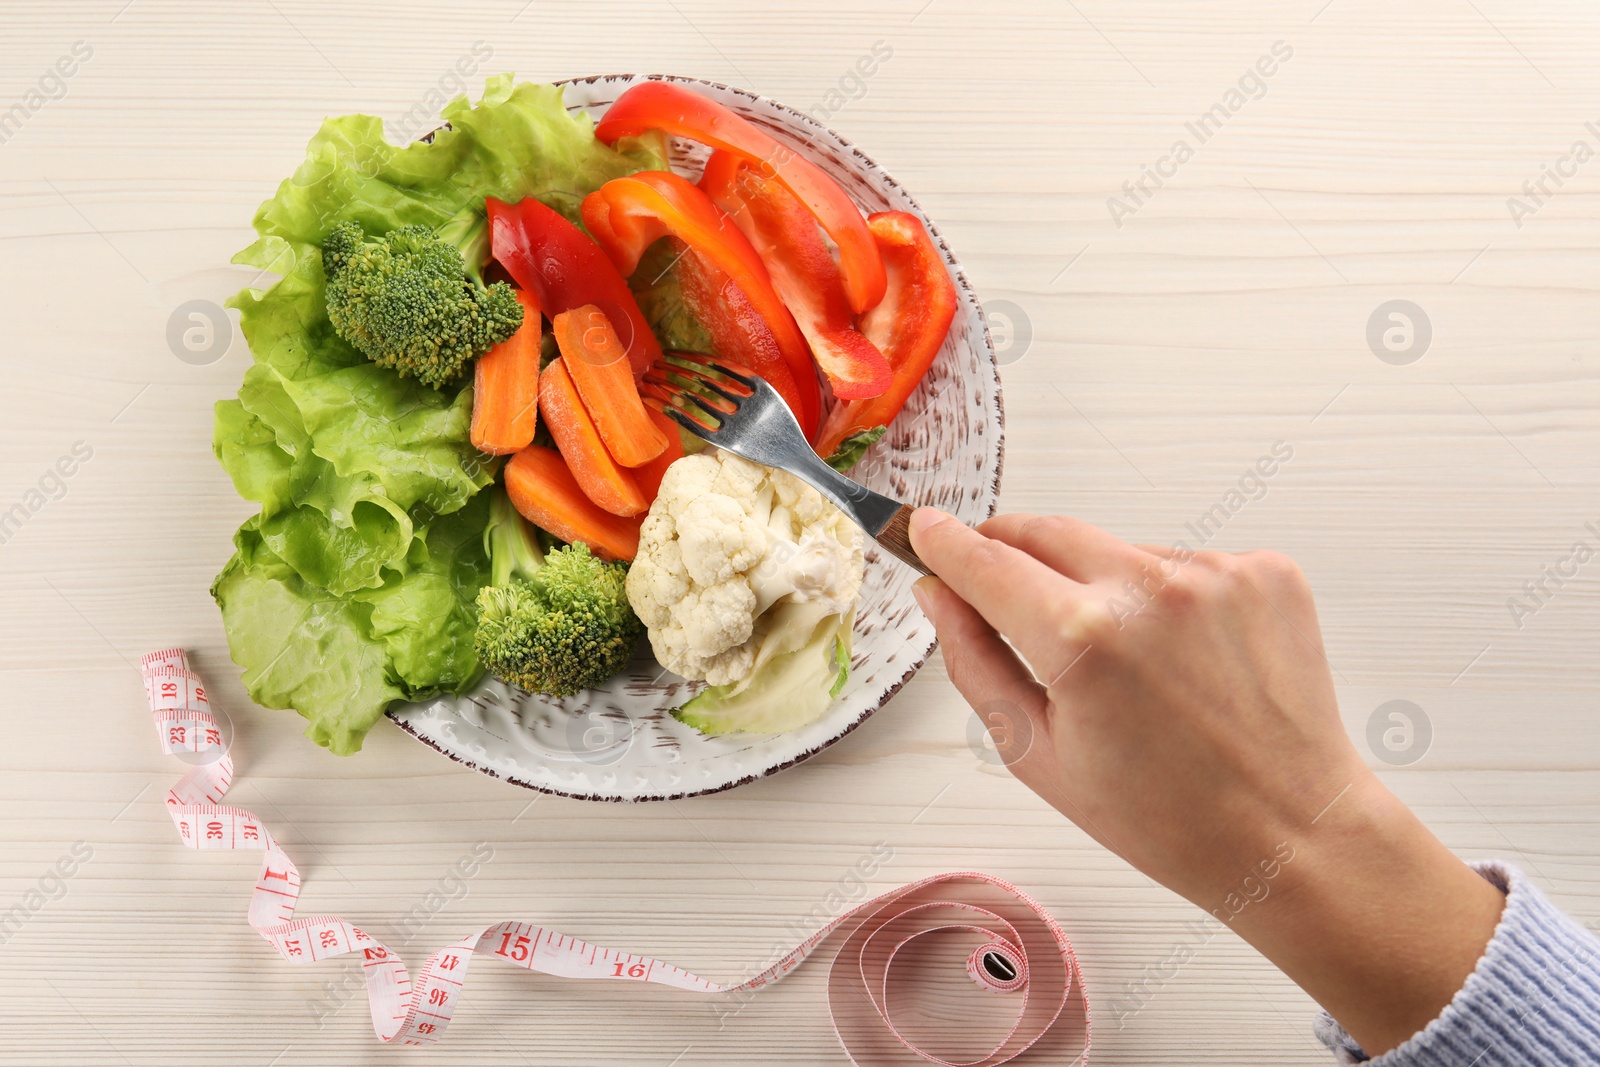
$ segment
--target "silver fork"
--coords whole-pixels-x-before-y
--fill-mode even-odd
[[[696,436],[747,460],[788,471],[813,486],[894,556],[923,574],[931,573],[911,547],[908,526],[913,507],[875,492],[834,470],[813,451],[787,404],[767,382],[747,371],[704,356],[671,353],[672,362],[659,364],[644,377],[644,394],[662,404],[662,411]],[[707,397],[672,379],[675,375],[712,395]]]

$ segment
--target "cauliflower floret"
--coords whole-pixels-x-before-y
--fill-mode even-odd
[[[647,615],[635,607],[635,612],[650,629],[664,627],[670,623],[670,605],[682,600],[690,591],[691,583],[682,562],[680,545],[671,538],[671,519],[661,515],[648,520],[644,525],[647,529],[660,518],[655,528],[658,537],[666,530],[660,551],[647,558],[636,559],[629,569],[627,584],[629,599],[645,606]]]
[[[648,631],[654,653],[662,666],[685,677],[725,686],[745,681],[767,652],[788,640],[769,619],[800,617],[768,610],[780,603],[815,603],[806,637],[820,616],[847,614],[858,600],[863,570],[863,533],[807,483],[716,449],[679,459],[668,469],[648,518],[641,527],[639,552],[626,580],[629,599]]]
[[[789,563],[787,570],[789,581],[794,587],[793,597],[797,600],[820,600],[835,599],[852,602],[857,591],[854,585],[839,582],[840,576],[849,574],[849,548],[834,537],[811,533],[807,533]]]
[[[859,537],[860,531],[846,520],[840,512],[825,500],[814,487],[786,471],[774,470],[771,479],[779,502],[790,509],[796,521],[803,525],[808,526],[831,517],[837,517]]]
[[[689,650],[701,656],[714,656],[750,639],[754,623],[754,595],[748,583],[736,577],[713,585],[695,588],[670,607],[671,623],[684,630]]]
[[[668,669],[687,677],[701,678],[715,685],[739,680],[750,671],[754,658],[754,643],[750,639],[754,621],[752,592],[747,584],[737,579],[706,587],[691,587],[685,595],[665,608],[665,617],[657,624],[647,623],[652,649],[658,661]]]
[[[676,532],[684,566],[693,581],[702,586],[723,582],[747,570],[763,556],[767,546],[767,531],[747,513],[738,499],[712,492],[700,498],[695,507],[680,514],[676,522]]]
[[[649,631],[653,654],[664,667],[683,676],[701,678],[713,685],[731,684],[749,675],[754,663],[755,647],[749,642],[736,645],[716,655],[706,656],[697,654],[687,648],[685,632],[680,628],[669,628]]]
[[[766,490],[771,476],[782,473],[725,452],[718,451],[719,469],[711,487],[712,491],[740,502],[748,513],[754,513],[753,509],[757,500]]]
[[[665,513],[674,517],[692,502],[713,492],[713,484],[720,472],[721,466],[712,456],[704,452],[682,457],[670,465],[659,487],[656,504],[652,506],[651,515]]]

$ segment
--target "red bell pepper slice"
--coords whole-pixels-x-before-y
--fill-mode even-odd
[[[906,212],[890,211],[869,215],[868,223],[888,269],[889,288],[883,301],[860,319],[861,330],[883,353],[894,370],[891,387],[878,397],[841,403],[830,412],[819,435],[817,452],[824,457],[832,456],[847,436],[891,423],[929,369],[948,332],[959,299],[943,258],[919,220]]]
[[[782,346],[741,286],[713,262],[688,251],[678,262],[678,277],[685,306],[706,327],[718,356],[758,373],[785,399],[809,442],[814,441],[820,421],[821,397],[809,359],[800,386],[796,383]]]
[[[531,197],[512,205],[494,198],[487,199],[492,254],[520,287],[534,294],[543,313],[552,319],[558,314],[591,304],[597,306],[611,323],[625,346],[636,379],[661,357],[661,347],[628,286],[607,255],[595,241],[553,209]]]
[[[775,179],[764,177],[730,153],[718,151],[708,161],[699,187],[732,218],[757,251],[770,276],[773,287],[790,310],[838,400],[865,399],[880,395],[892,385],[892,369],[882,353],[856,328],[838,267],[813,217],[787,188]]]
[[[885,266],[858,208],[842,188],[819,167],[805,159],[729,108],[674,83],[648,80],[627,90],[612,104],[594,130],[597,138],[608,144],[655,128],[731,152],[762,168],[762,173],[773,175],[800,199],[839,248],[846,290],[852,309],[859,314],[876,305],[884,295],[886,284]]]
[[[582,213],[586,227],[624,275],[632,274],[645,250],[664,235],[683,241],[688,251],[678,260],[679,278],[686,305],[711,335],[720,356],[741,363],[768,381],[788,404],[809,440],[815,434],[821,410],[820,393],[807,342],[772,284],[759,255],[735,224],[692,183],[666,171],[646,171],[608,182],[583,200]]]

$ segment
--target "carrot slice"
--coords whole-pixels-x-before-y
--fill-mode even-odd
[[[604,511],[591,502],[558,452],[542,446],[531,445],[514,454],[505,467],[505,483],[510,502],[523,517],[563,541],[585,543],[596,555],[609,560],[632,560],[637,553],[641,519],[620,517]]]
[[[645,498],[652,503],[658,494],[660,485],[670,464],[685,455],[677,424],[666,415],[651,406],[644,409],[648,418],[667,440],[668,444],[664,451],[653,460],[635,469],[633,473]]]
[[[535,434],[537,424],[541,327],[541,312],[536,296],[518,288],[516,295],[524,310],[523,325],[508,339],[476,360],[470,441],[479,451],[491,454],[510,454],[530,444]]]
[[[563,357],[550,362],[541,375],[539,406],[550,432],[576,480],[592,502],[613,515],[632,516],[645,511],[649,505],[631,474],[615,462],[607,450],[574,385]]]
[[[646,416],[626,349],[605,314],[597,306],[590,304],[558,314],[551,327],[570,377],[611,456],[624,467],[637,468],[653,460],[668,448],[668,440]]]

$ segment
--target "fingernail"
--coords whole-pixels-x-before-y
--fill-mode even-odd
[[[915,599],[922,613],[932,621],[932,613],[930,609],[931,599],[929,589],[932,579],[925,577],[913,583],[912,590]]]
[[[919,534],[940,523],[952,520],[954,516],[935,508],[923,506],[915,509],[910,519],[909,526],[913,534]]]

